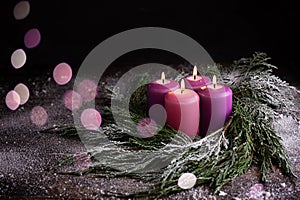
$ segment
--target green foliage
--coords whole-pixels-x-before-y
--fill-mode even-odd
[[[220,68],[223,81],[232,88],[234,93],[233,106],[233,111],[230,124],[224,131],[229,143],[227,148],[223,148],[217,155],[204,159],[199,160],[196,162],[193,160],[199,152],[197,149],[195,156],[190,150],[185,154],[191,157],[180,156],[176,163],[168,167],[163,175],[161,186],[161,193],[168,193],[172,191],[180,191],[181,189],[176,186],[176,181],[182,173],[189,171],[195,174],[198,178],[197,184],[201,184],[206,183],[214,187],[216,192],[220,190],[223,185],[231,181],[237,176],[246,172],[252,163],[260,165],[260,172],[262,181],[267,181],[268,175],[273,166],[276,165],[287,175],[293,176],[289,160],[281,139],[272,126],[272,122],[282,113],[292,115],[297,121],[297,113],[293,110],[294,106],[294,94],[296,89],[290,86],[284,81],[271,73],[276,67],[268,63],[269,58],[263,53],[255,53],[252,58],[243,58],[235,62],[232,66],[224,68]],[[172,177],[164,175],[169,173],[173,174]],[[213,148],[208,151],[213,151]]]
[[[279,136],[276,132],[272,124],[280,114],[291,115],[297,121],[297,114],[294,110],[294,94],[297,90],[273,74],[272,70],[277,68],[268,63],[269,58],[263,53],[256,53],[250,58],[243,58],[235,62],[229,67],[218,66],[224,83],[230,86],[233,91],[233,111],[229,122],[221,129],[204,138],[197,138],[192,142],[184,135],[168,127],[163,127],[158,134],[151,138],[144,139],[133,136],[137,129],[125,120],[129,117],[135,122],[146,116],[145,111],[146,102],[145,91],[145,86],[139,88],[130,100],[131,104],[130,109],[130,116],[124,113],[121,105],[118,114],[124,117],[124,123],[115,125],[109,109],[105,108],[101,111],[104,121],[102,131],[110,140],[119,142],[119,146],[127,150],[124,154],[134,156],[135,151],[144,150],[153,151],[153,156],[158,158],[167,155],[172,155],[172,161],[164,169],[149,173],[130,173],[112,170],[96,164],[85,172],[108,176],[131,176],[145,180],[152,180],[155,187],[151,190],[131,194],[109,193],[117,196],[130,197],[147,196],[152,195],[156,197],[174,192],[182,191],[176,184],[182,173],[191,172],[197,176],[197,185],[208,184],[214,188],[216,192],[239,175],[245,173],[253,163],[260,166],[261,181],[266,181],[270,170],[276,164],[286,175],[293,176],[289,160],[287,154]],[[145,165],[137,164],[134,171],[143,171]],[[167,144],[178,136],[176,146]],[[126,163],[126,157],[120,157],[126,166],[131,162]],[[111,157],[112,162],[120,162]],[[117,150],[114,148],[110,148],[112,152]]]

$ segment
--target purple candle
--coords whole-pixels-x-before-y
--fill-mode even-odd
[[[194,65],[193,74],[192,76],[188,76],[184,78],[185,82],[186,88],[191,89],[197,92],[201,90],[201,87],[206,86],[206,85],[211,83],[211,79],[209,77],[205,76],[203,76],[197,75],[197,67],[195,66]]]
[[[213,83],[201,88],[198,93],[200,97],[201,104],[200,105],[200,135],[203,137],[223,127],[225,123],[228,119],[232,111],[232,90],[228,86],[221,84],[217,84],[216,80],[216,76],[214,74],[213,79]]]
[[[164,98],[165,94],[169,92],[169,91],[173,91],[179,88],[179,83],[173,80],[165,79],[165,75],[163,71],[160,79],[152,82],[147,85],[147,93],[148,109],[150,109],[152,105],[159,104],[162,106],[164,106]]]

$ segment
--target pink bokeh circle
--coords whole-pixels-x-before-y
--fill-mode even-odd
[[[75,91],[71,90],[67,90],[69,91],[66,91],[63,97],[63,102],[66,108],[68,108],[70,110],[75,111],[73,110],[78,110],[82,105],[82,98],[80,94]]]
[[[89,130],[97,130],[100,126],[102,122],[102,118],[100,114],[97,110],[90,108],[86,109],[81,113],[81,122],[84,127]]]
[[[72,76],[72,70],[70,66],[67,63],[63,62],[62,62],[55,67],[53,71],[53,77],[55,81],[58,85],[64,85],[68,83],[71,80]]]
[[[5,99],[6,104],[8,108],[12,110],[16,110],[19,107],[20,103],[21,100],[19,95],[16,91],[12,90],[8,92]]]
[[[150,118],[144,118],[140,120],[137,125],[137,133],[138,133],[140,137],[144,138],[148,138],[153,136],[157,134],[158,130],[158,126],[156,122]]]
[[[41,106],[35,106],[31,111],[30,116],[31,122],[36,125],[38,126],[42,126],[45,125],[48,119],[48,115],[46,110]]]
[[[84,102],[89,102],[93,100],[94,100],[97,95],[97,92],[98,86],[96,82],[88,79],[84,79],[79,83],[77,87],[77,91],[81,96]]]
[[[38,29],[34,28],[29,30],[28,30],[25,35],[24,38],[24,43],[27,48],[33,48],[39,45],[39,44],[41,40],[41,35]]]

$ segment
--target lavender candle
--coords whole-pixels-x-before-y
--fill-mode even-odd
[[[165,94],[169,92],[169,91],[173,91],[179,88],[179,83],[173,80],[165,79],[165,74],[166,73],[162,72],[161,77],[161,79],[157,80],[152,82],[147,85],[147,97],[148,109],[150,109],[152,105],[157,104],[164,106],[164,98]]]
[[[201,87],[205,86],[206,85],[211,83],[211,79],[209,77],[205,76],[197,75],[197,67],[195,66],[194,65],[193,74],[192,76],[188,76],[184,78],[185,83],[186,87],[186,88],[191,89],[197,92],[200,91]]]
[[[200,108],[200,119],[201,117],[200,126],[200,135],[203,137],[223,127],[225,123],[228,119],[232,111],[232,90],[228,86],[221,84],[217,84],[216,77],[214,74],[213,79],[213,83],[203,87],[199,90],[198,95],[199,93],[201,103]]]

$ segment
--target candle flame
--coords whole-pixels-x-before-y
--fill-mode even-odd
[[[161,74],[161,78],[163,85],[165,82],[165,73],[163,71]]]
[[[181,85],[180,90],[181,88],[181,92],[182,94],[185,88],[185,83],[183,79],[181,81],[180,87]]]
[[[197,67],[195,65],[193,69],[193,73],[194,81],[196,79],[197,73]]]
[[[213,75],[213,79],[212,82],[215,89],[217,82],[217,80],[216,75]]]

